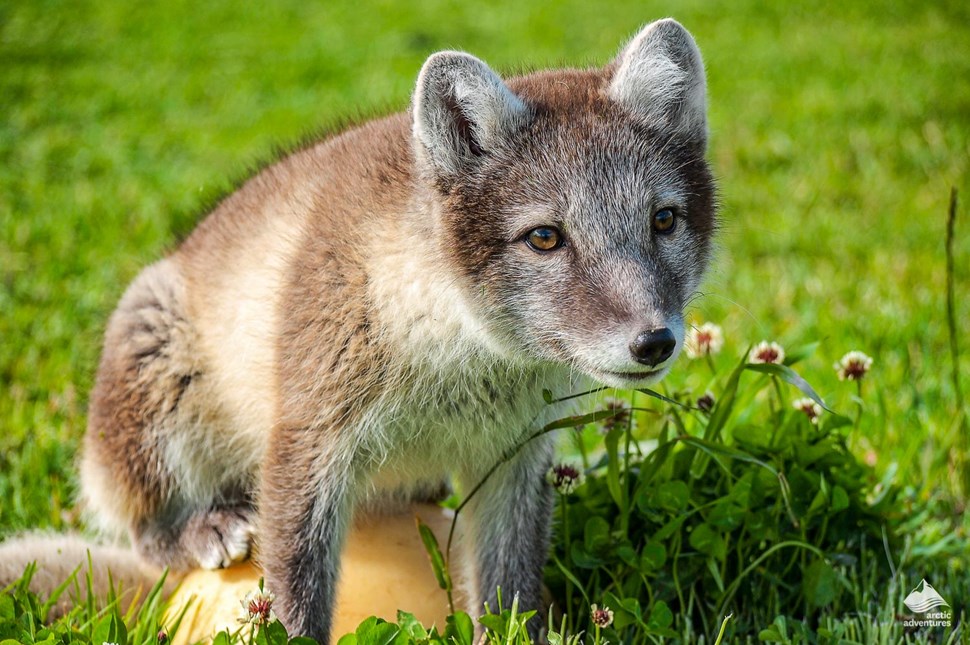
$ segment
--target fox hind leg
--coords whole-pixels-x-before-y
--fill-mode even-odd
[[[217,568],[247,557],[253,537],[252,508],[246,493],[248,474],[232,472],[234,464],[221,463],[206,411],[206,373],[193,326],[186,312],[184,282],[174,261],[163,260],[145,269],[127,290],[109,323],[96,383],[92,393],[81,467],[82,488],[87,507],[111,529],[127,529],[138,554],[153,564],[180,570],[199,566]]]

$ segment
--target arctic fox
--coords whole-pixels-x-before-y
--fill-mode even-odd
[[[109,323],[90,410],[81,468],[85,504],[105,525],[127,531],[137,554],[149,563],[173,568],[222,567],[248,556],[254,542],[279,616],[289,630],[328,642],[343,535],[355,510],[431,494],[452,474],[466,492],[500,459],[554,413],[542,401],[542,389],[565,394],[586,378],[619,388],[645,387],[666,375],[684,342],[683,308],[705,272],[715,227],[714,182],[706,160],[706,90],[702,58],[690,33],[670,18],[647,25],[604,69],[545,71],[503,80],[477,57],[449,50],[431,55],[420,70],[409,112],[375,120],[299,150],[257,174],[219,204],[174,253],[144,270],[128,288]],[[463,533],[473,553],[474,608],[518,593],[521,608],[541,610],[542,567],[547,553],[551,493],[543,477],[552,460],[552,441],[546,437],[527,443],[473,498]]]

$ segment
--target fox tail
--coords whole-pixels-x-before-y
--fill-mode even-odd
[[[0,543],[0,590],[7,589],[22,579],[32,562],[37,565],[29,581],[28,589],[42,599],[47,600],[74,575],[76,584],[70,583],[51,608],[48,620],[54,619],[67,613],[80,599],[74,591],[83,594],[90,593],[102,600],[112,592],[116,594],[122,612],[127,611],[133,603],[143,601],[148,593],[161,578],[164,572],[145,563],[129,548],[93,543],[78,535],[28,534]],[[161,592],[165,598],[173,592],[178,581],[173,576],[167,576]],[[86,584],[89,577],[92,584]]]

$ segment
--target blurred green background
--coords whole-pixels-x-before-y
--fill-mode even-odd
[[[852,412],[854,389],[838,382],[831,365],[848,350],[861,349],[876,359],[861,433],[849,440],[881,473],[899,463],[896,478],[929,496],[946,496],[959,513],[967,497],[959,482],[966,459],[966,424],[952,384],[945,311],[944,225],[951,186],[970,202],[970,2],[805,3],[625,2],[390,2],[241,4],[221,1],[132,3],[101,0],[94,2],[0,2],[0,537],[26,527],[73,524],[74,461],[105,322],[126,285],[141,268],[173,247],[214,200],[253,167],[317,129],[406,107],[415,75],[427,54],[442,48],[460,48],[474,53],[505,73],[550,66],[602,65],[646,21],[673,15],[693,32],[705,56],[709,78],[712,163],[720,182],[723,224],[718,261],[691,316],[723,324],[728,343],[720,361],[735,363],[748,345],[764,338],[794,346],[820,340],[816,354],[799,369],[841,411]],[[955,245],[958,324],[968,347],[970,223],[961,204]],[[970,387],[970,360],[963,360],[963,389]]]

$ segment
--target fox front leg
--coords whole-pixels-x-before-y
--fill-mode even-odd
[[[327,446],[307,445],[314,436],[313,430],[276,430],[263,471],[259,503],[259,556],[265,572],[267,588],[276,594],[275,611],[291,635],[310,636],[325,645],[330,641],[341,551],[353,508],[349,454],[333,444]]]
[[[465,539],[473,545],[476,587],[473,591],[479,603],[472,611],[481,612],[486,602],[492,612],[498,612],[498,592],[500,588],[504,609],[510,608],[514,596],[518,595],[520,611],[538,610],[538,614],[529,622],[528,628],[533,639],[538,639],[545,623],[545,608],[542,600],[543,568],[547,558],[553,500],[551,487],[545,482],[544,476],[551,464],[554,450],[551,436],[542,436],[528,443],[509,461],[498,468],[470,501],[470,526],[464,529]],[[462,475],[464,490],[470,490],[486,474],[476,470]]]

